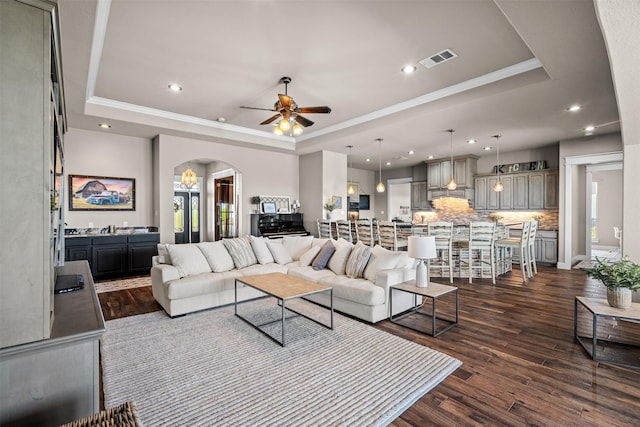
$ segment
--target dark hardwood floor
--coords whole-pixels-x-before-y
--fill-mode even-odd
[[[605,288],[579,270],[567,271],[549,267],[539,267],[539,274],[524,285],[518,272],[499,277],[495,286],[487,278],[470,284],[465,280],[455,280],[454,285],[460,288],[460,324],[435,339],[388,321],[379,322],[375,327],[453,356],[464,364],[444,381],[420,399],[390,425],[399,427],[440,425],[453,426],[478,425],[549,426],[640,426],[640,370],[621,367],[613,364],[594,362],[573,337],[574,296],[605,297]],[[160,306],[153,300],[150,287],[99,294],[106,320],[160,310]],[[603,324],[602,337],[612,336],[626,343],[640,345],[640,323],[607,321]],[[640,364],[640,347],[614,345],[602,347],[603,354]],[[453,304],[443,300],[437,304],[444,316],[453,314]],[[580,322],[586,330],[590,330],[590,317],[581,313]],[[434,279],[446,284],[447,279]]]

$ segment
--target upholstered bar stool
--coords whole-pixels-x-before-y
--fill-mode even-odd
[[[479,269],[481,279],[486,265],[489,265],[493,284],[495,284],[495,224],[491,222],[471,222],[469,229],[469,240],[458,242],[460,249],[466,249],[467,253],[467,260],[465,261],[461,253],[460,257],[461,269],[463,263],[467,264],[469,279],[469,283],[472,283],[473,273],[473,269]]]
[[[337,225],[337,230],[338,238],[341,238],[347,240],[348,242],[352,242],[351,223],[350,221],[344,220],[338,220],[336,221]]]
[[[453,281],[453,271],[452,248],[452,244],[453,224],[450,222],[432,222],[428,224],[428,235],[435,237],[437,258],[428,260],[428,266],[430,270],[440,270],[442,278],[442,272],[447,268],[451,284]]]
[[[533,273],[538,274],[537,267],[535,256],[535,241],[538,224],[538,221],[530,221],[530,229],[527,241],[527,251],[526,263],[528,276],[529,278],[533,277]]]
[[[523,282],[526,282],[527,278],[527,274],[525,273],[526,263],[526,257],[528,250],[529,231],[531,223],[529,220],[523,223],[522,233],[520,237],[512,237],[504,239],[500,239],[495,242],[496,251],[501,251],[501,255],[499,258],[503,262],[509,263],[511,268],[517,251]]]
[[[318,230],[318,237],[321,238],[333,238],[332,233],[331,224],[331,220],[319,219],[317,220]]]
[[[373,232],[372,223],[368,220],[359,220],[355,222],[357,240],[361,242],[367,246],[374,246],[375,242],[373,236]]]

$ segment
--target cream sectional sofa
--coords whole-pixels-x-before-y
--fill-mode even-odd
[[[354,245],[342,239],[337,241],[306,236],[289,236],[276,240],[247,236],[221,241],[179,245],[159,244],[159,256],[154,257],[151,273],[153,296],[171,317],[196,311],[234,303],[234,279],[244,276],[280,272],[332,287],[334,310],[374,323],[389,317],[389,286],[415,278],[414,260],[404,252],[391,252],[379,246],[370,248],[359,243]],[[395,293],[393,306],[396,313],[410,307],[413,302],[413,296],[403,293]],[[261,292],[249,287],[238,285],[238,300],[245,300],[264,296]],[[329,306],[329,295],[317,294],[306,298],[322,305]],[[326,256],[331,250],[327,245],[332,245],[334,251],[328,259],[325,268],[318,269],[325,260],[318,258],[321,252]]]

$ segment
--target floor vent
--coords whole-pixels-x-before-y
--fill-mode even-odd
[[[418,62],[427,68],[430,68],[441,63],[454,58],[458,56],[450,49],[446,49],[438,53],[429,57]]]

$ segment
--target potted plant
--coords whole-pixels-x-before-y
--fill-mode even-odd
[[[324,204],[324,208],[328,211],[327,219],[332,220],[333,220],[333,212],[336,208],[335,200],[335,196],[332,196],[329,200],[329,201]]]
[[[260,196],[252,196],[251,199],[251,203],[257,207],[254,209],[254,213],[259,213],[259,211],[260,207],[259,207],[261,200]]]
[[[636,291],[640,286],[640,265],[633,262],[626,256],[616,262],[611,262],[605,259],[596,258],[595,265],[591,268],[586,270],[586,274],[590,277],[600,280],[607,288],[607,301],[612,307],[619,308],[630,308],[632,301],[632,296],[631,291]]]

